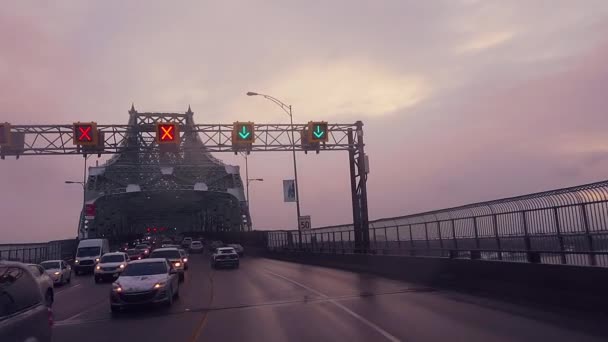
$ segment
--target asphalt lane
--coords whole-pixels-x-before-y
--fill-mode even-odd
[[[370,275],[253,257],[242,258],[240,269],[212,270],[209,266],[207,255],[190,255],[190,267],[180,288],[180,296],[171,308],[151,308],[136,310],[113,316],[110,312],[109,301],[110,283],[95,284],[91,275],[74,277],[71,284],[56,288],[54,341],[205,341],[213,340],[230,341],[435,341],[447,339],[459,341],[606,341],[605,322],[602,317],[568,312],[553,312],[467,295],[436,290]]]

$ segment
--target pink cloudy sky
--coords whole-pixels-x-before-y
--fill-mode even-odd
[[[231,122],[235,120],[287,123],[289,118],[270,102],[244,96],[248,90],[272,94],[293,105],[296,122],[306,122],[311,119],[345,122],[364,121],[371,173],[368,181],[370,218],[400,215],[606,179],[608,167],[608,95],[608,2],[603,0],[421,1],[265,1],[65,1],[59,2],[15,1],[0,8],[0,120],[17,124],[58,123],[93,120],[103,124],[126,123],[128,109],[133,101],[139,111],[185,111],[190,103],[198,123]],[[75,236],[82,189],[64,184],[64,180],[82,178],[82,157],[25,157],[0,161],[0,184],[2,192],[0,243],[50,240]],[[337,224],[351,220],[347,154],[341,153],[299,155],[302,212],[312,216],[313,226]],[[295,221],[295,205],[282,203],[281,180],[292,177],[290,154],[252,154],[249,175],[266,181],[252,184],[251,195],[254,225],[258,229],[293,228]],[[243,165],[242,158],[227,154],[216,156],[230,163]]]

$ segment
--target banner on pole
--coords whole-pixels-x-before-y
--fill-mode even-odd
[[[295,180],[283,180],[283,182],[284,202],[296,202]]]

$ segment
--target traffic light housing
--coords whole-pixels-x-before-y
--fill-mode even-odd
[[[179,129],[179,125],[176,123],[157,123],[156,128],[156,142],[159,144],[179,144],[180,142]]]
[[[75,145],[90,146],[97,146],[99,137],[98,136],[97,124],[94,122],[88,122],[84,123],[78,122],[73,124],[73,142]]]
[[[327,142],[329,133],[328,130],[328,122],[309,122],[307,127],[308,137],[308,143],[314,143]]]
[[[11,145],[11,125],[8,123],[0,123],[0,146],[6,146]]]
[[[232,139],[232,144],[234,145],[253,144],[255,140],[255,136],[254,123],[252,122],[236,122],[233,124]]]

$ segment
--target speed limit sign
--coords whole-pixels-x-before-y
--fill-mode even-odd
[[[302,230],[310,230],[311,228],[311,220],[310,216],[300,216],[299,219],[299,229]]]

